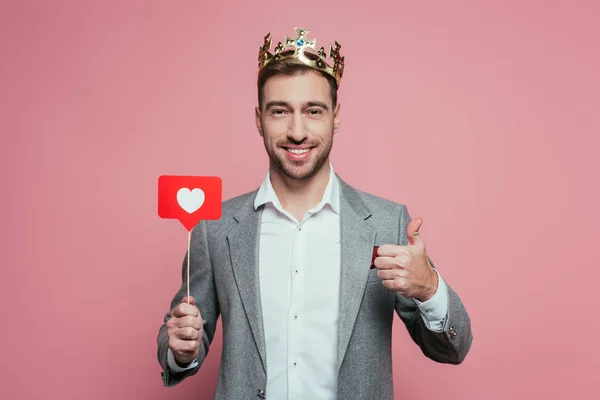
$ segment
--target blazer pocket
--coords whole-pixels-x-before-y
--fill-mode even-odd
[[[381,283],[381,280],[377,275],[378,269],[371,269],[369,272],[367,282],[367,284]]]

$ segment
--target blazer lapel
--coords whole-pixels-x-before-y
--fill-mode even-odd
[[[371,214],[360,198],[358,192],[345,183],[338,177],[340,184],[340,218],[341,252],[340,304],[337,365],[339,369],[344,358],[362,299],[369,273],[373,248],[375,241],[376,229],[367,221]]]
[[[260,295],[259,272],[259,243],[262,208],[255,212],[252,202],[255,196],[249,196],[251,202],[244,207],[240,207],[240,211],[234,218],[238,224],[227,235],[228,243],[235,280],[252,333],[262,361],[263,368],[266,374],[266,356],[263,321]]]

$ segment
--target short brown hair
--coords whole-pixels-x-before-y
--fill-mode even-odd
[[[294,58],[288,58],[280,60],[272,61],[259,72],[257,81],[258,93],[258,98],[259,108],[262,108],[263,93],[262,92],[264,86],[268,80],[270,78],[277,75],[284,75],[289,76],[300,75],[312,71],[319,73],[326,78],[329,83],[333,109],[335,109],[337,102],[337,94],[338,86],[335,78],[324,72],[306,65]]]

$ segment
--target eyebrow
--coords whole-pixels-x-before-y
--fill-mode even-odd
[[[307,107],[318,107],[322,108],[327,111],[329,110],[329,108],[327,104],[323,102],[315,101],[311,101],[306,104]]]
[[[266,102],[265,109],[268,109],[274,107],[288,107],[289,109],[289,105],[287,102],[281,101],[271,101],[267,103]]]
[[[323,102],[317,101],[310,101],[304,104],[303,104],[302,108],[315,107],[319,107],[327,111],[329,110],[329,108],[327,104]],[[267,110],[273,107],[283,107],[292,108],[288,102],[282,101],[271,101],[267,103],[266,102],[265,109]]]

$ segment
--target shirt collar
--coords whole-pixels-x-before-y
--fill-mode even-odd
[[[340,203],[339,186],[338,180],[334,172],[333,167],[330,162],[330,170],[329,179],[321,200],[313,209],[314,213],[318,211],[326,204],[329,204],[333,211],[339,214]],[[270,179],[270,171],[268,171],[261,185],[255,198],[254,205],[255,210],[265,204],[270,202],[278,209],[282,211],[283,209],[279,200],[272,186]]]

